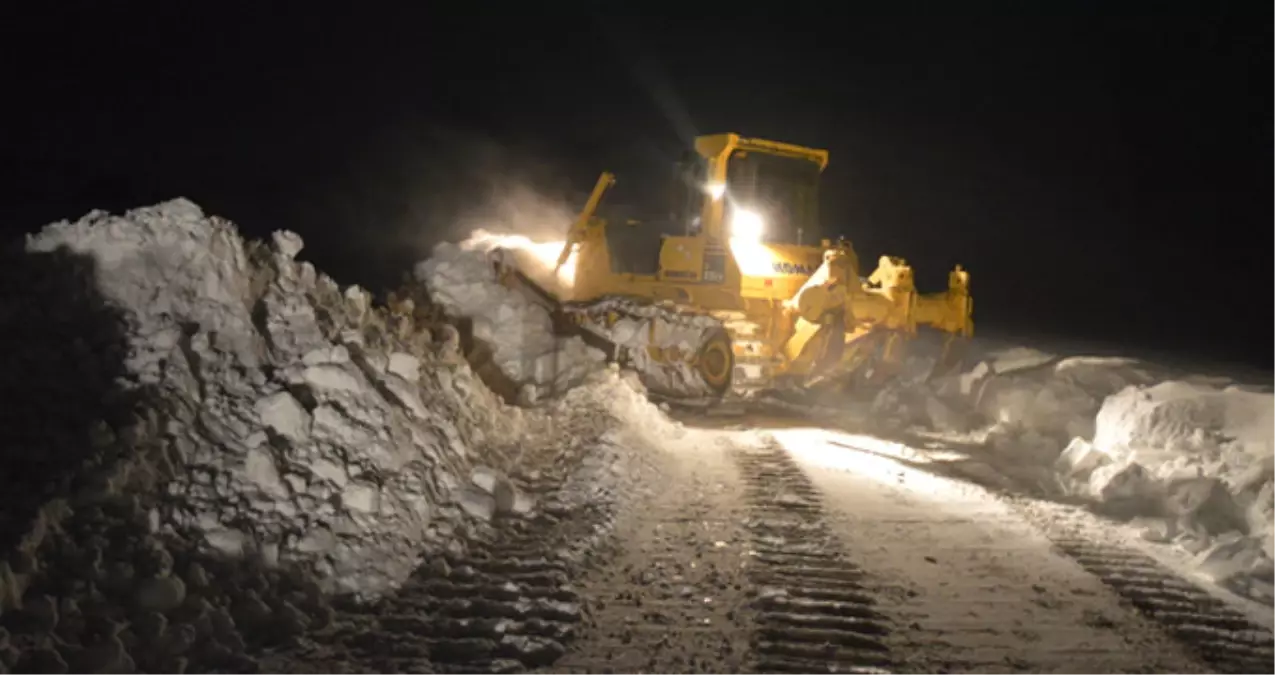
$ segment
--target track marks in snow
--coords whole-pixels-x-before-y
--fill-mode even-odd
[[[517,480],[541,508],[532,518],[499,517],[467,538],[468,544],[426,559],[400,589],[371,604],[342,603],[332,629],[311,636],[267,662],[269,670],[296,672],[445,672],[488,673],[526,672],[549,665],[561,657],[579,633],[586,615],[576,582],[582,562],[593,557],[614,527],[614,505],[603,497],[590,502],[564,501],[562,467],[552,467],[552,449],[539,449],[527,464],[540,469],[521,472]]]
[[[748,525],[754,550],[748,578],[758,587],[756,627],[750,666],[758,672],[887,672],[894,662],[883,638],[890,630],[887,620],[874,608],[875,600],[862,583],[865,574],[841,555],[841,545],[824,523],[822,499],[813,485],[792,459],[780,448],[737,449],[733,456],[742,473],[750,514]]]
[[[1182,579],[1147,556],[1108,545],[1081,539],[1060,538],[1055,540],[1056,547],[1119,594],[1145,615],[1165,628],[1167,632],[1210,665],[1225,673],[1265,672],[1275,660],[1275,639],[1270,631],[1249,621],[1241,614],[1186,580]]]
[[[418,569],[396,592],[371,605],[349,605],[342,608],[335,628],[322,635],[311,636],[311,645],[291,659],[312,664],[326,672],[522,672],[548,664],[560,657],[577,633],[582,617],[579,597],[572,585],[572,566],[555,553],[565,522],[546,514],[529,521],[511,520],[500,524],[464,553],[437,556]]]
[[[616,525],[614,557],[581,578],[580,589],[588,614],[587,627],[551,672],[739,672],[748,644],[747,578],[743,563],[749,540],[741,524],[744,516],[737,479],[719,447],[709,443],[691,451],[662,454],[657,467],[648,467],[643,476],[631,476],[650,488],[649,494],[623,509]]]
[[[829,525],[864,568],[871,570],[877,611],[890,617],[896,629],[883,637],[902,670],[917,672],[1208,672],[1206,664],[1191,656],[1150,621],[1122,603],[1102,582],[1053,549],[1052,542],[992,493],[973,485],[952,480],[876,455],[839,447],[793,447],[797,459],[824,496]]]
[[[1008,503],[1052,542],[1055,550],[1096,578],[1127,605],[1158,627],[1186,651],[1217,672],[1266,672],[1275,658],[1275,637],[1265,621],[1269,621],[1269,608],[1261,608],[1217,589],[1213,591],[1191,580],[1188,573],[1175,571],[1170,555],[1163,562],[1155,558],[1162,547],[1142,541],[1124,527],[1102,519],[1080,508],[1026,499],[1009,499]]]

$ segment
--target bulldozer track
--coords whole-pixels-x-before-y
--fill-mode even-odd
[[[1275,658],[1275,638],[1269,630],[1255,624],[1220,600],[1177,575],[1146,555],[1114,546],[1083,539],[1059,537],[1052,539],[1056,548],[1112,589],[1145,616],[1161,626],[1174,638],[1207,664],[1225,673],[1267,672]]]
[[[380,672],[440,672],[495,673],[522,672],[552,663],[565,652],[565,646],[575,635],[581,619],[580,599],[571,586],[572,566],[553,552],[554,533],[560,526],[558,519],[543,516],[530,521],[514,521],[500,526],[489,541],[472,544],[464,555],[448,554],[422,567],[394,595],[365,610],[372,619],[344,644],[352,661],[370,665]]]
[[[558,309],[566,323],[575,326],[567,332],[579,335],[588,343],[608,353],[608,358],[636,371],[650,390],[670,396],[696,398],[712,394],[714,388],[693,368],[703,347],[716,331],[725,331],[722,322],[709,314],[684,305],[652,300],[647,301],[619,296],[608,296],[593,301],[561,304]]]
[[[748,575],[759,591],[755,606],[757,614],[751,667],[758,672],[889,672],[894,663],[884,640],[890,629],[888,620],[874,609],[875,602],[864,581],[865,573],[841,554],[842,547],[823,521],[823,505],[818,491],[792,459],[780,448],[737,450],[734,456],[745,485],[745,497],[752,515],[747,524],[753,547],[753,562]]]
[[[614,525],[614,508],[604,501],[566,506],[557,500],[563,477],[547,476],[521,484],[541,502],[540,512],[532,518],[497,517],[481,535],[470,540],[463,552],[445,553],[425,561],[397,592],[370,605],[345,608],[348,631],[325,640],[340,659],[371,672],[504,673],[525,672],[548,666],[561,657],[580,630],[585,611],[574,583],[581,565],[602,551]]]

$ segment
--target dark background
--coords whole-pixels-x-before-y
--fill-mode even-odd
[[[344,283],[387,286],[434,242],[522,208],[539,227],[563,231],[553,216],[577,206],[601,169],[618,171],[625,187],[663,186],[663,173],[694,134],[730,131],[827,148],[832,154],[822,201],[825,226],[848,237],[867,261],[887,252],[909,259],[923,285],[938,291],[955,262],[971,270],[980,332],[1012,338],[1082,341],[1272,367],[1272,12],[1270,3],[958,3],[910,3],[821,5],[808,15],[749,13],[748,6],[649,6],[645,17],[603,16],[567,5],[551,16],[521,4],[462,4],[474,17],[428,3],[49,3],[41,9],[3,9],[4,134],[2,219],[9,236],[97,208],[120,210],[184,195],[256,236],[284,227],[303,234],[308,258]]]

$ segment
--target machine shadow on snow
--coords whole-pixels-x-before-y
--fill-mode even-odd
[[[5,495],[0,512],[0,551],[12,551],[46,500],[70,492],[88,464],[109,462],[111,458],[95,456],[94,436],[100,431],[123,426],[140,395],[121,388],[128,348],[125,315],[101,294],[96,283],[96,260],[63,247],[50,253],[26,253],[19,241],[4,248],[0,294],[0,338],[4,360],[0,367],[0,418],[7,437],[0,452],[0,494]]]

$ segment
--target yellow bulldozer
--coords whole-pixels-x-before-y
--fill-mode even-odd
[[[506,284],[530,287],[551,308],[561,330],[581,335],[623,366],[636,370],[651,393],[674,399],[717,399],[729,394],[776,388],[844,387],[889,381],[902,365],[908,344],[924,326],[941,332],[941,353],[932,359],[939,371],[953,363],[973,329],[969,274],[958,265],[950,273],[946,292],[918,294],[911,269],[902,259],[882,255],[875,270],[865,277],[850,241],[820,238],[817,188],[830,156],[827,151],[726,133],[699,137],[681,163],[669,216],[641,222],[601,217],[599,210],[616,177],[604,171],[571,229],[552,268],[517,250],[498,257],[497,268]]]

